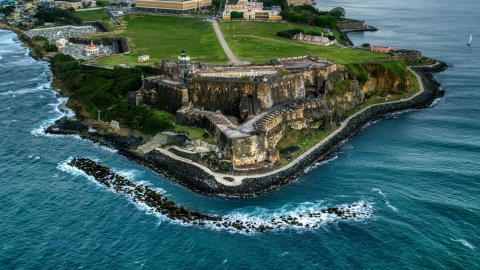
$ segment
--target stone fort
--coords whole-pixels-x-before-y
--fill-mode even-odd
[[[144,78],[142,88],[128,93],[127,102],[132,105],[147,105],[176,114],[176,124],[203,128],[211,135],[215,142],[215,150],[219,158],[233,162],[234,173],[261,168],[268,170],[279,158],[279,153],[275,146],[284,134],[288,127],[295,129],[316,128],[328,126],[333,116],[340,116],[347,110],[363,102],[363,92],[356,80],[352,80],[343,96],[337,97],[342,102],[333,103],[325,98],[327,93],[331,92],[349,76],[343,67],[318,57],[308,56],[275,59],[266,64],[245,66],[211,65],[201,62],[191,61],[184,51],[176,60],[164,60],[161,64],[161,74],[154,77]]]

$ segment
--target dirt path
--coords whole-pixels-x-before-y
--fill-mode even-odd
[[[219,28],[218,25],[217,21],[212,21],[212,24],[214,28],[214,30],[221,45],[225,53],[229,59],[230,60],[229,64],[238,65],[246,65],[251,63],[243,61],[238,60],[230,49],[224,38],[222,33]]]

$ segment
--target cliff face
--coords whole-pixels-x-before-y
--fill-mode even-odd
[[[362,103],[364,99],[364,92],[356,80],[344,80],[342,84],[337,87],[336,91],[331,92],[327,93],[327,97],[325,101],[328,109],[329,107],[329,112],[330,116],[335,117],[339,117],[345,114],[345,112],[349,110]]]
[[[378,63],[376,64],[368,64],[364,65],[364,66],[368,73],[368,80],[365,84],[363,88],[364,93],[373,92],[392,92],[396,93],[401,92],[408,92],[414,89],[413,78],[412,80],[411,74],[404,70],[399,67],[395,67],[388,70],[383,64]]]

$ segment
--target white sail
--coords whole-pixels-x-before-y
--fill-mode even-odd
[[[472,35],[470,35],[470,39],[468,43],[469,44],[471,44],[472,40]]]

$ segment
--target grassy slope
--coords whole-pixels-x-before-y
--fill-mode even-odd
[[[136,65],[138,56],[146,54],[150,55],[150,61],[146,63],[160,62],[164,59],[176,59],[183,48],[191,58],[196,61],[206,61],[216,63],[223,63],[228,61],[227,55],[225,55],[210,23],[203,22],[202,19],[140,15],[126,15],[123,19],[124,26],[115,28],[118,32],[113,36],[126,37],[129,39],[129,44],[132,54],[127,56],[107,58],[101,60],[97,64],[104,65],[114,65],[120,63],[127,63],[131,65]],[[99,38],[105,35],[93,35],[92,38]]]
[[[272,59],[285,57],[306,55],[310,52],[313,54],[341,64],[366,61],[364,60],[386,58],[387,54],[376,53],[344,48],[343,49],[336,46],[323,46],[310,44],[278,37],[275,35],[279,31],[298,28],[310,31],[319,31],[319,28],[301,24],[281,23],[251,22],[220,22],[219,26],[230,48],[237,58],[255,63],[264,62]]]

